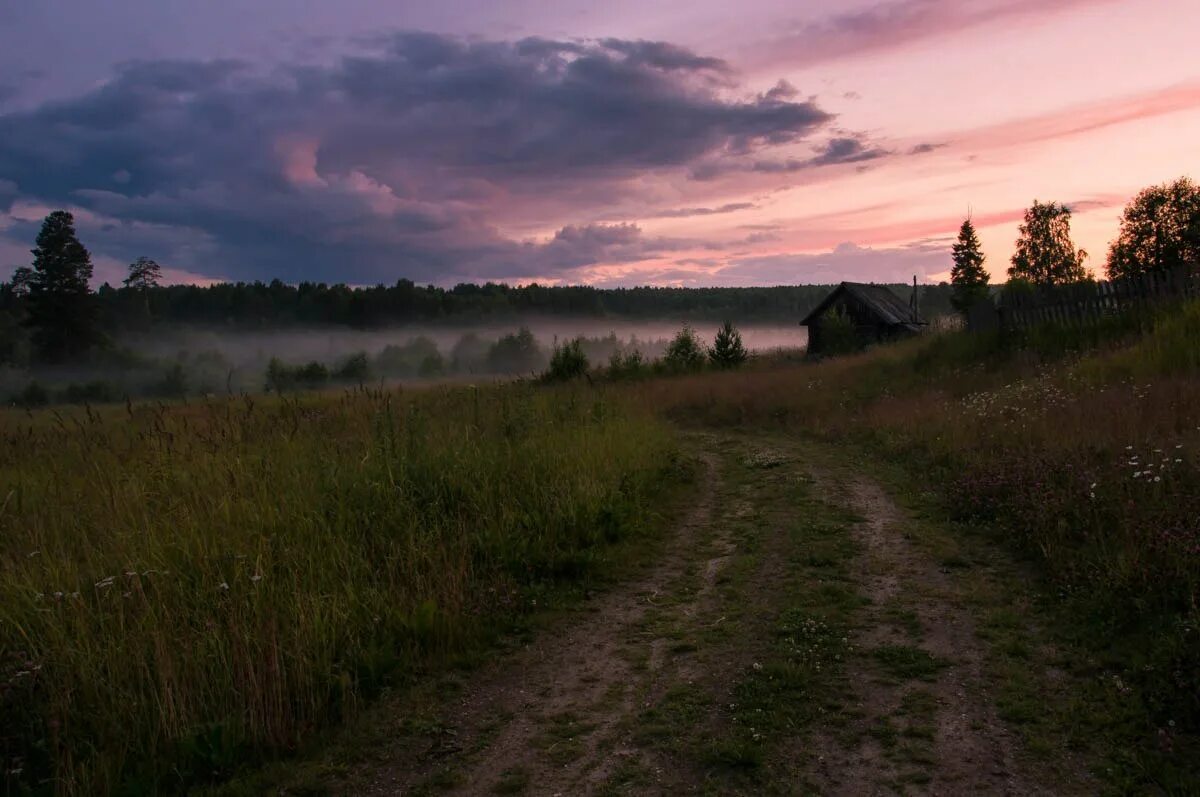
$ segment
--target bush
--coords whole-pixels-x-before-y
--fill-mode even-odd
[[[576,338],[564,344],[555,346],[548,369],[543,376],[544,381],[566,381],[586,375],[589,367],[588,359],[583,350],[583,342],[581,338]]]
[[[441,356],[435,343],[427,337],[419,336],[411,339],[403,345],[387,345],[375,359],[375,369],[382,375],[390,377],[411,377],[419,374],[425,363],[432,358],[440,361]]]
[[[864,348],[864,342],[858,335],[853,321],[845,309],[840,306],[830,310],[824,314],[820,328],[820,341],[821,345],[819,355],[832,355],[852,353]]]
[[[315,388],[324,385],[329,381],[330,375],[328,369],[321,363],[314,361],[295,367],[289,367],[277,358],[272,357],[269,362],[266,377],[266,390],[279,393],[295,387]]]
[[[518,332],[502,336],[489,350],[487,356],[487,366],[493,373],[527,373],[538,370],[544,362],[544,355],[529,328],[522,327]]]
[[[370,378],[370,364],[366,352],[359,352],[348,357],[333,373],[333,379],[340,381],[362,383]]]
[[[330,375],[328,369],[323,364],[313,361],[297,368],[295,372],[295,381],[300,384],[307,387],[317,387],[323,385],[329,381]]]
[[[418,376],[422,378],[434,378],[442,375],[445,371],[445,367],[443,359],[440,353],[436,351],[428,355],[422,360],[418,369]]]
[[[641,351],[635,348],[623,353],[619,351],[612,353],[605,374],[609,379],[633,379],[645,376],[651,371]]]
[[[702,345],[694,330],[689,326],[685,325],[674,337],[670,343],[664,358],[664,362],[669,369],[676,371],[693,371],[702,368],[706,359],[706,354]]]
[[[188,389],[188,380],[182,364],[177,362],[168,367],[164,372],[160,380],[151,387],[151,394],[173,398],[182,398],[186,396]]]

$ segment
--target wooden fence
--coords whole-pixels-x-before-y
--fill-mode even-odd
[[[1132,278],[1055,286],[1038,286],[1027,291],[1005,290],[998,306],[990,302],[982,302],[967,313],[967,327],[973,331],[1026,328],[1045,324],[1080,325],[1159,303],[1200,297],[1200,265],[1194,264]]]

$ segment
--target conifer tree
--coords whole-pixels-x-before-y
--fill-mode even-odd
[[[128,275],[123,282],[125,288],[141,291],[145,291],[159,286],[161,279],[161,266],[154,260],[144,256],[138,258],[130,265]]]
[[[733,368],[742,364],[748,356],[739,331],[735,328],[731,322],[726,321],[716,334],[714,345],[708,352],[710,360],[717,366],[723,368]]]
[[[954,263],[951,273],[952,294],[951,302],[960,313],[965,313],[971,307],[981,300],[987,298],[990,275],[984,268],[985,257],[972,222],[968,217],[962,224],[957,240],[952,247],[952,255]]]
[[[1019,226],[1019,236],[1008,274],[1011,280],[1025,281],[1038,285],[1056,285],[1080,282],[1087,279],[1087,273],[1082,264],[1088,253],[1081,249],[1076,250],[1070,235],[1070,209],[1065,205],[1053,202],[1043,204],[1035,200],[1032,206],[1025,211],[1023,223]]]
[[[65,211],[56,211],[47,216],[37,238],[32,271],[28,284],[28,316],[26,322],[33,329],[32,340],[40,354],[46,361],[57,362],[72,359],[85,353],[102,339],[97,323],[94,295],[88,284],[93,271],[89,252],[77,238],[72,214]]]

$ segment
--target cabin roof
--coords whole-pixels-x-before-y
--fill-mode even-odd
[[[820,315],[843,293],[847,293],[876,315],[886,324],[906,326],[915,330],[923,325],[914,315],[909,305],[885,285],[842,282],[801,321],[801,325],[807,326]]]

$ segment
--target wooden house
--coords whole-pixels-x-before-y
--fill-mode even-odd
[[[914,281],[912,301],[906,302],[885,285],[842,282],[800,322],[808,331],[808,351],[812,354],[831,354],[849,351],[874,343],[898,339],[919,332],[925,325],[919,318]]]

